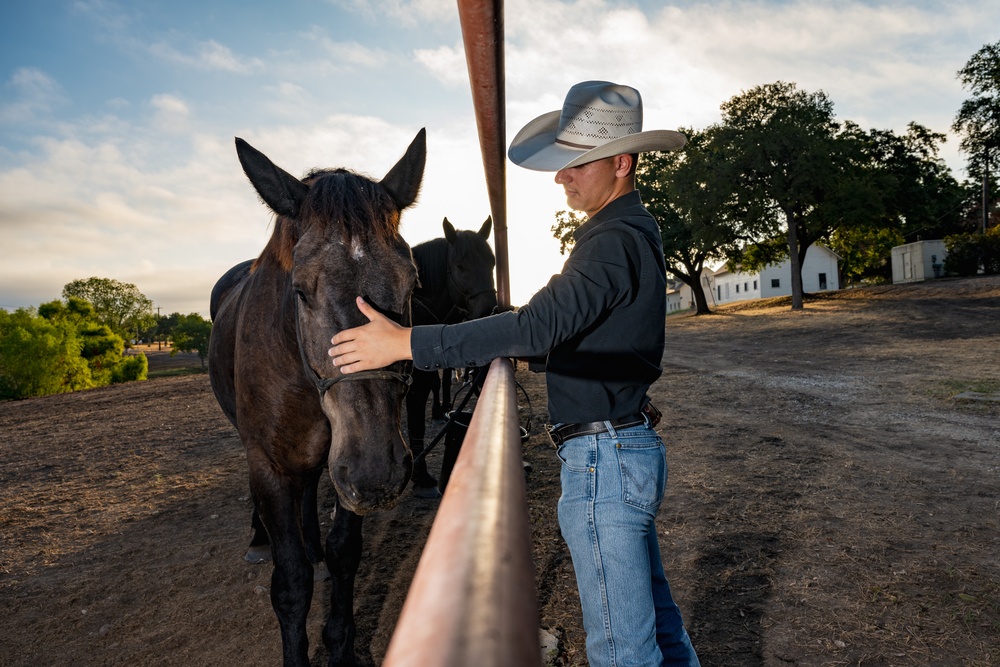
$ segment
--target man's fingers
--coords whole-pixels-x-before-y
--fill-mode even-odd
[[[359,295],[356,299],[356,303],[361,313],[370,321],[374,320],[376,317],[382,315],[372,307]]]

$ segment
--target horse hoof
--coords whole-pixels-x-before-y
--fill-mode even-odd
[[[253,546],[249,547],[244,557],[244,560],[252,564],[262,564],[270,561],[272,557],[270,547],[267,545],[262,545],[260,546]]]
[[[415,497],[426,499],[438,499],[442,497],[442,495],[436,486],[425,487],[421,486],[414,486],[413,493]]]

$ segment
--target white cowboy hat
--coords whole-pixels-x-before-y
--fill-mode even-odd
[[[557,171],[616,155],[639,153],[646,151],[669,151],[681,149],[686,142],[685,135],[669,130],[642,131],[642,103],[640,93],[633,88],[604,81],[589,81],[575,84],[567,93],[562,110],[547,113],[531,121],[516,135],[507,153],[512,162],[526,168],[541,171]]]

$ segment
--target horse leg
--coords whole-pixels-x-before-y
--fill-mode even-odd
[[[414,371],[413,375],[414,379],[406,396],[407,424],[411,452],[415,459],[424,451],[425,421],[427,401],[431,390],[429,374],[422,371]],[[411,478],[417,495],[421,497],[437,497],[437,481],[432,477],[427,469],[425,458],[421,458],[415,461]]]
[[[308,559],[312,564],[317,565],[323,562],[324,557],[318,515],[318,487],[320,476],[324,473],[324,468],[318,468],[314,472],[310,472],[303,489],[302,510],[302,530]]]
[[[318,483],[323,469],[318,469],[315,474],[311,476],[303,490],[302,513],[302,521],[303,533],[309,561],[315,565],[320,564],[323,560],[317,503],[318,499]],[[267,531],[255,507],[251,516],[252,531],[251,540],[244,559],[253,564],[259,564],[270,561],[272,557],[270,543]]]
[[[328,665],[332,667],[353,666],[357,664],[354,648],[356,629],[353,610],[355,577],[360,564],[362,553],[362,517],[345,509],[337,503],[333,523],[326,542],[326,561],[330,576],[330,611],[323,633],[323,639],[329,655]]]
[[[260,564],[270,561],[272,557],[271,552],[270,543],[267,531],[255,506],[252,512],[251,520],[252,528],[251,540],[244,558],[248,562],[254,564]]]
[[[260,517],[270,536],[274,563],[272,575],[270,596],[273,608],[278,620],[282,639],[283,663],[285,667],[305,667],[309,665],[306,622],[313,591],[313,567],[308,558],[301,529],[303,487],[287,477],[278,475],[275,470],[269,469],[261,474],[251,474],[251,486]]]
[[[445,413],[441,391],[443,384],[441,379],[435,371],[430,383],[432,396],[431,411],[431,415],[433,419],[442,419]]]
[[[452,395],[451,391],[454,369],[444,369],[442,374],[441,402],[443,411],[442,418],[453,408],[452,400]]]

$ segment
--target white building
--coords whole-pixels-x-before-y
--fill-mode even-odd
[[[703,274],[701,282],[710,306],[749,300],[791,295],[791,262],[787,259],[782,263],[768,266],[759,273],[744,273],[738,270],[730,272],[725,265],[713,272],[706,270]],[[808,247],[801,271],[804,292],[813,293],[840,289],[839,280],[839,256],[821,244],[813,244]],[[690,290],[685,286],[682,293],[687,289],[686,297],[690,298]]]
[[[891,248],[892,283],[916,282],[945,276],[944,261],[947,255],[947,251],[943,240],[928,240],[915,242]]]
[[[690,297],[690,291],[682,281],[678,280],[673,280],[668,277],[666,297],[667,303],[666,312],[669,314],[692,308],[692,301]]]

